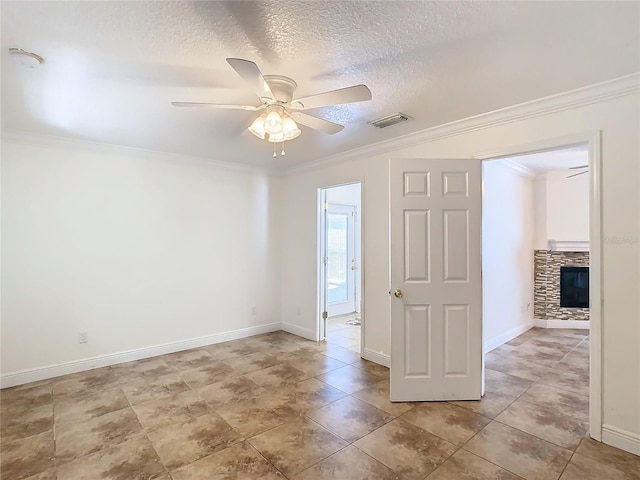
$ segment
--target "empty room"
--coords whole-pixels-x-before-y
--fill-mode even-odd
[[[640,2],[286,1],[1,1],[0,6],[1,69],[0,232],[0,478],[10,480],[104,480],[285,479],[293,480],[640,479]]]

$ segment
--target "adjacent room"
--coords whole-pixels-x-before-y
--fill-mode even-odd
[[[15,480],[372,479],[387,480],[504,479],[553,480],[638,478],[640,460],[640,3],[634,2],[282,1],[94,1],[1,1],[0,477]]]
[[[362,259],[361,210],[361,183],[355,183],[320,189],[320,226],[318,242],[320,246],[319,267],[320,274],[319,295],[321,299],[320,328],[325,333],[319,337],[324,338],[336,352],[340,352],[339,348],[350,350],[360,356],[361,352],[362,322],[361,300],[362,296],[361,257]]]
[[[589,330],[589,267],[590,193],[589,156],[586,144],[571,147],[494,160],[486,160],[483,165],[483,308],[484,352],[490,351],[535,326]],[[585,283],[581,288],[569,288],[578,286],[579,282]]]

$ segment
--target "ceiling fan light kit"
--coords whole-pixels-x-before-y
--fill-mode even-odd
[[[275,105],[267,107],[266,111],[256,118],[252,124],[247,128],[252,134],[261,139],[265,139],[273,143],[277,143],[292,140],[299,136],[301,132],[296,123],[287,113],[283,107]]]
[[[213,108],[255,111],[264,110],[247,129],[255,136],[274,144],[274,158],[275,156],[275,143],[283,143],[297,138],[301,133],[298,123],[331,135],[340,132],[345,126],[302,112],[304,110],[332,105],[351,103],[370,100],[373,96],[366,85],[357,85],[300,98],[293,99],[293,94],[297,86],[296,82],[287,77],[276,75],[263,76],[255,62],[237,58],[226,58],[229,64],[255,92],[263,105],[258,106],[221,104],[194,102],[172,102],[172,105],[180,107],[209,107]],[[285,154],[283,144],[282,155]]]

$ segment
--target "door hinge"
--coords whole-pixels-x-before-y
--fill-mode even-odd
[[[322,314],[322,319],[326,320],[328,317],[328,313],[327,311],[323,311]]]
[[[326,201],[323,205],[323,210],[326,210],[324,211],[328,210],[329,206],[329,205]]]

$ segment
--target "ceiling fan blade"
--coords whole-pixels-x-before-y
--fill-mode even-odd
[[[575,166],[568,168],[571,169],[577,169],[588,168],[589,165],[581,165],[579,166]]]
[[[570,178],[587,173],[589,173],[589,171],[587,170],[582,172],[581,172],[570,175],[565,178]]]
[[[226,60],[230,65],[243,79],[253,90],[262,101],[263,98],[271,100],[276,100],[270,88],[257,65],[253,62],[247,60],[235,58],[227,58]]]
[[[361,84],[305,97],[297,99],[292,102],[292,108],[302,110],[332,105],[352,103],[370,100],[372,97],[371,92],[366,85]]]
[[[339,132],[344,129],[344,126],[313,116],[304,113],[298,112],[291,112],[291,117],[297,122],[308,127],[321,131],[328,134],[334,134]]]
[[[262,109],[267,106],[263,105],[257,107],[253,106],[241,105],[217,104],[213,103],[195,102],[171,102],[172,105],[178,107],[206,107],[222,109],[247,110],[245,111],[257,111]]]

